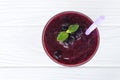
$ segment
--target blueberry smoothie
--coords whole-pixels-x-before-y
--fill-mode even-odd
[[[99,42],[99,33],[97,28],[89,35],[85,35],[85,32],[88,28],[93,22],[89,17],[79,12],[71,11],[67,11],[58,14],[51,18],[46,25],[43,31],[42,38],[42,40],[43,46],[48,56],[54,61],[62,65],[67,66],[76,66],[81,65],[85,63],[91,59],[94,55],[96,52],[98,48]]]

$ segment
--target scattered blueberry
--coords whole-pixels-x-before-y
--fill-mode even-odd
[[[75,36],[74,35],[70,35],[70,37],[68,39],[68,43],[69,45],[73,45],[73,44],[75,40]]]
[[[78,40],[82,37],[81,36],[83,33],[81,29],[79,29],[75,34],[75,39]]]
[[[75,40],[75,34],[71,34],[69,39],[74,40]]]
[[[74,36],[69,36],[69,38],[62,43],[64,43],[64,47],[65,46],[73,45],[75,38]]]
[[[68,44],[71,45],[73,45],[74,41],[70,40],[69,40]]]
[[[65,46],[69,46],[68,41],[65,41],[64,44]]]
[[[66,23],[61,25],[62,29],[62,31],[66,31],[68,29],[69,25],[69,24]]]
[[[59,50],[58,50],[54,52],[54,57],[57,59],[61,59],[62,56],[62,52]]]

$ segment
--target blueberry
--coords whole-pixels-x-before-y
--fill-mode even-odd
[[[63,45],[68,46],[73,44],[73,40],[69,38],[70,39],[66,39],[68,40],[63,43],[65,44]]]
[[[57,59],[61,59],[62,56],[62,52],[59,50],[58,50],[54,52],[54,57]]]
[[[63,42],[64,44],[64,46],[68,47],[69,45],[69,39],[68,39]]]
[[[78,40],[81,36],[81,34],[77,33],[75,36],[76,39]]]
[[[70,40],[69,40],[68,44],[71,45],[73,45],[74,41]]]
[[[69,46],[69,45],[68,41],[65,41],[64,44],[65,46]]]
[[[69,47],[71,44],[72,46],[75,40],[75,36],[72,34],[70,34],[70,35],[67,40],[66,40],[62,43],[64,43],[64,46]]]
[[[62,29],[62,31],[66,31],[68,29],[69,25],[69,24],[66,23],[61,25]]]
[[[71,40],[75,40],[75,34],[71,34],[69,39]]]
[[[70,35],[68,42],[70,45],[74,45],[73,44],[75,40],[75,36],[74,35]]]
[[[81,29],[79,29],[75,34],[75,39],[78,40],[82,37],[81,36],[83,33]]]

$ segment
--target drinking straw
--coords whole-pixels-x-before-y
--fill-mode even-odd
[[[90,25],[90,27],[86,30],[85,34],[88,35],[90,35],[91,32],[95,30],[98,26],[99,24],[100,26],[100,23],[106,18],[103,16],[99,16],[97,20],[95,22],[94,21],[92,25]]]

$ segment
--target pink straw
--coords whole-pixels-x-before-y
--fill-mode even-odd
[[[100,16],[90,27],[86,30],[85,34],[88,35],[95,29],[96,29],[99,24],[100,26],[100,23],[106,18],[104,16]]]

